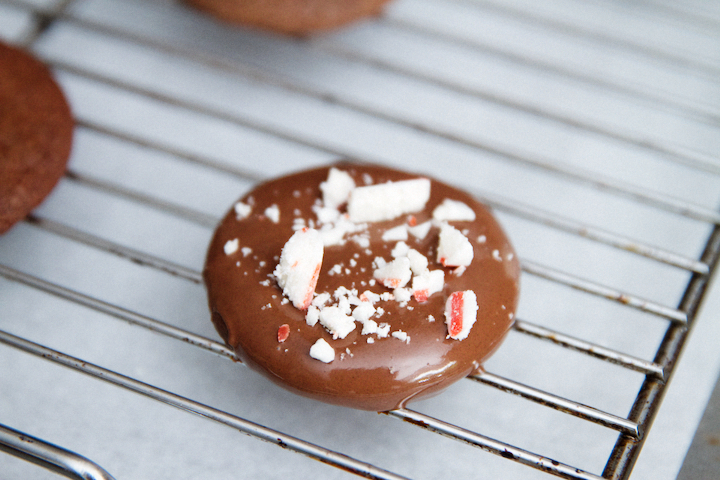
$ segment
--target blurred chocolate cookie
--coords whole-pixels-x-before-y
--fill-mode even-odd
[[[15,223],[23,218],[47,196],[64,172],[71,148],[74,122],[66,98],[46,66],[23,50],[0,42],[0,233],[4,233]]]
[[[293,35],[301,35],[336,28],[359,19],[380,14],[383,6],[390,0],[185,0],[191,5],[208,12],[225,21]]]

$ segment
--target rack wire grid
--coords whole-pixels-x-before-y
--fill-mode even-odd
[[[48,64],[67,95],[77,122],[73,151],[66,175],[44,204],[0,239],[0,437],[2,478],[55,478],[56,473],[79,478],[187,478],[524,478],[625,479],[662,467],[668,458],[682,458],[683,440],[665,432],[659,440],[669,453],[638,461],[672,375],[683,350],[701,359],[680,386],[681,407],[668,406],[672,418],[699,416],[720,364],[716,315],[698,313],[717,262],[720,182],[720,4],[700,1],[526,0],[394,0],[381,16],[312,38],[288,38],[221,23],[174,1],[47,0],[1,0],[0,38],[28,49]],[[213,228],[231,204],[258,181],[340,158],[379,163],[428,174],[466,189],[491,206],[514,243],[522,264],[522,293],[516,326],[482,372],[456,384],[440,395],[385,414],[349,410],[303,399],[276,387],[239,364],[211,327],[200,272]]]

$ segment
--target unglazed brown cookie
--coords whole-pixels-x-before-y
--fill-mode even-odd
[[[185,0],[191,5],[208,12],[223,20],[288,34],[299,35],[336,28],[359,19],[380,14],[383,5],[390,0]]]
[[[209,247],[204,272],[212,320],[220,335],[245,363],[277,383],[297,393],[334,404],[369,410],[386,411],[440,390],[476,370],[498,346],[512,325],[519,289],[519,265],[510,243],[488,210],[468,194],[434,180],[421,180],[393,200],[393,193],[364,189],[370,206],[363,206],[358,190],[364,187],[421,178],[412,174],[382,167],[340,163],[331,168],[340,180],[329,182],[330,167],[306,171],[263,183],[239,201],[220,224]],[[402,212],[392,220],[350,222],[352,208],[368,212],[383,210],[386,204],[413,209],[417,192],[429,184],[429,196],[420,211]],[[446,308],[450,317],[462,311],[462,296],[471,304],[469,295],[459,292],[472,292],[477,299],[477,318],[462,341],[448,336],[462,335],[454,322],[446,323]],[[329,329],[316,317],[344,310],[353,317],[359,301],[372,304],[371,314]],[[423,289],[425,282],[413,280],[424,265],[421,256],[427,260],[424,272],[442,272],[438,291]],[[409,263],[401,258],[411,259],[413,279],[397,290],[392,265],[403,267]],[[352,177],[355,185],[353,204],[343,203],[343,183]],[[313,278],[317,237],[325,240],[321,266]],[[316,279],[314,294],[291,286],[310,284]],[[333,221],[332,208],[326,208],[328,203],[339,204],[340,217]],[[293,266],[309,273],[291,279]],[[440,247],[440,233],[453,238]]]
[[[40,62],[22,50],[0,43],[0,233],[7,231],[14,223],[23,218],[47,196],[64,172],[71,148],[73,129],[73,121],[69,107],[63,94],[46,67]]]

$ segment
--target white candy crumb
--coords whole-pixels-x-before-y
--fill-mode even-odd
[[[391,333],[393,337],[398,339],[407,343],[409,343],[410,339],[410,338],[407,334],[407,333],[401,330],[398,330]]]
[[[353,222],[370,222],[390,220],[404,214],[420,211],[425,207],[430,195],[430,180],[423,178],[358,187],[353,190],[348,201],[348,212]]]
[[[383,323],[378,326],[378,328],[376,332],[378,337],[380,338],[384,338],[388,336],[389,334],[390,329],[390,325],[386,323]]]
[[[432,225],[432,221],[427,221],[423,223],[412,227],[407,227],[408,232],[415,237],[420,240],[425,238],[429,232]]]
[[[367,228],[367,224],[357,224],[349,221],[344,216],[340,216],[334,223],[330,223],[323,225],[320,231],[322,235],[325,246],[340,245],[344,244],[345,242],[344,238],[347,234],[361,232]],[[351,238],[358,244],[362,243],[363,236],[359,234]],[[367,239],[368,244],[369,246],[369,239]]]
[[[319,310],[316,306],[312,305],[308,307],[308,310],[305,319],[307,324],[312,327],[312,326],[316,325],[319,320]]]
[[[391,256],[394,258],[402,257],[403,256],[407,256],[410,249],[407,244],[403,241],[398,241],[395,246],[391,252]]]
[[[243,247],[241,250],[243,257],[246,257],[252,253],[252,249],[249,247]]]
[[[274,223],[276,224],[278,223],[280,218],[280,214],[279,207],[275,204],[274,204],[269,207],[265,209],[264,214],[267,217]]]
[[[319,319],[320,323],[332,334],[334,339],[340,338],[344,338],[357,327],[353,318],[345,313],[341,307],[337,306],[329,306],[320,310]]]
[[[313,305],[317,307],[321,307],[322,306],[329,301],[331,297],[329,293],[325,292],[322,293],[319,294],[318,293],[312,301],[312,305]]]
[[[320,187],[323,197],[323,203],[326,207],[333,208],[337,208],[348,201],[350,194],[355,187],[355,182],[349,174],[334,167],[332,167],[329,172],[327,180],[321,183]]]
[[[448,338],[452,338],[458,340],[462,340],[466,338],[476,320],[478,307],[475,293],[468,289],[467,291],[455,292],[451,294],[446,303],[445,310],[446,323],[448,327]]]
[[[362,301],[359,305],[355,307],[352,313],[353,318],[363,324],[369,321],[370,317],[375,314],[376,310],[374,306],[368,301]],[[365,334],[364,329],[362,334]]]
[[[410,301],[412,297],[412,291],[408,288],[397,288],[393,290],[393,294],[395,301],[402,303]]]
[[[434,209],[432,215],[434,220],[439,221],[474,221],[476,217],[474,211],[469,206],[462,202],[450,199],[446,199]]]
[[[373,320],[367,320],[367,321],[363,323],[363,328],[361,332],[362,335],[368,335],[376,333],[378,330],[378,323]]]
[[[241,220],[248,217],[252,211],[252,207],[249,205],[241,202],[237,202],[234,206],[234,210],[236,215],[236,220]]]
[[[380,300],[380,295],[368,290],[364,291],[359,297],[361,301],[367,301],[371,303],[371,304],[375,303]]]
[[[337,221],[340,217],[340,211],[335,208],[327,207],[322,207],[314,206],[313,210],[316,215],[319,224],[332,223]]]
[[[375,340],[373,339],[375,338],[369,337],[367,339],[367,343],[369,344],[373,344]]]
[[[499,250],[496,249],[492,251],[492,257],[497,261],[502,261],[502,257],[500,255]]]
[[[428,319],[427,317],[428,322],[432,323],[435,322],[435,319],[433,315],[428,315]]]
[[[437,261],[446,266],[469,266],[472,261],[474,254],[473,248],[468,239],[459,231],[448,224],[443,224],[440,231],[437,253]]]
[[[477,241],[479,244],[483,244],[487,241],[487,237],[485,235],[481,235],[477,237]]]
[[[293,303],[297,309],[306,310],[312,301],[319,274],[324,252],[323,244],[318,231],[311,229],[304,229],[294,233],[283,248],[279,263],[273,273],[284,293]]]
[[[239,247],[239,239],[235,239],[229,240],[225,243],[224,248],[224,252],[226,255],[230,255],[238,251]]]
[[[335,352],[333,348],[323,339],[318,339],[315,343],[310,349],[310,356],[316,359],[325,363],[329,363],[333,361],[335,357]]]
[[[412,276],[412,272],[410,269],[410,262],[407,257],[400,257],[395,259],[391,262],[381,266],[373,271],[373,277],[381,282],[385,286],[392,289],[405,286]]]
[[[385,231],[382,236],[382,240],[387,242],[392,241],[402,241],[407,240],[408,236],[407,228],[405,224],[400,225]]]
[[[368,235],[366,234],[359,234],[351,237],[350,239],[354,242],[361,248],[367,249],[370,245],[370,240]]]
[[[432,271],[425,271],[420,275],[413,277],[412,286],[412,291],[416,301],[421,302],[427,301],[428,298],[435,293],[442,291],[444,284],[444,271],[440,270],[434,270]]]
[[[428,259],[421,253],[414,249],[410,249],[406,255],[410,262],[410,267],[414,275],[419,275],[423,273],[428,267]]]

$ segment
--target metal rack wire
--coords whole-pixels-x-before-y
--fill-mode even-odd
[[[159,152],[175,163],[231,178],[235,190],[272,175],[273,166],[230,163],[223,155],[168,140],[161,132],[145,132],[115,123],[112,111],[98,113],[85,107],[103,96],[94,94],[104,87],[128,98],[128,105],[162,104],[168,108],[271,138],[283,153],[294,152],[311,164],[346,156],[359,161],[410,164],[390,157],[393,148],[372,150],[350,140],[353,126],[363,127],[362,135],[395,125],[410,138],[427,140],[428,149],[462,154],[453,166],[463,165],[463,156],[481,155],[485,163],[498,162],[526,172],[533,180],[566,183],[579,190],[670,216],[692,225],[702,251],[699,256],[624,233],[621,226],[551,202],[545,205],[519,195],[471,185],[472,192],[510,222],[526,222],[610,253],[607,258],[637,258],[680,275],[682,288],[677,308],[662,302],[663,295],[633,293],[622,280],[612,286],[569,267],[522,256],[523,275],[613,303],[623,317],[630,311],[664,321],[658,346],[649,358],[521,317],[513,332],[639,373],[643,380],[626,416],[487,370],[470,379],[612,431],[616,437],[602,472],[561,461],[480,432],[462,423],[403,407],[385,415],[556,476],[580,479],[629,478],[720,257],[720,216],[713,202],[720,166],[711,141],[704,150],[640,127],[632,131],[603,117],[508,92],[501,84],[475,84],[457,72],[446,73],[432,48],[457,54],[462,60],[485,59],[502,78],[502,68],[530,71],[545,87],[561,81],[579,100],[601,91],[607,103],[630,106],[637,117],[691,125],[704,135],[716,134],[720,108],[710,99],[706,105],[684,89],[672,95],[648,80],[618,74],[599,76],[583,60],[514,45],[512,28],[542,32],[551,44],[562,36],[568,49],[576,42],[599,58],[614,59],[623,51],[630,60],[647,59],[648,69],[667,72],[668,79],[691,71],[694,82],[717,93],[720,89],[713,77],[720,63],[712,58],[686,57],[668,47],[647,46],[642,38],[624,38],[609,29],[597,32],[591,14],[604,9],[622,19],[629,14],[622,6],[574,0],[559,3],[583,7],[565,17],[550,7],[537,12],[525,2],[401,1],[373,23],[369,33],[387,42],[422,41],[431,62],[415,62],[402,56],[412,50],[383,50],[384,42],[370,43],[363,26],[344,34],[311,40],[273,38],[218,25],[172,2],[130,2],[123,5],[107,1],[12,1],[0,3],[0,15],[24,19],[26,26],[12,31],[13,40],[33,50],[53,68],[71,97],[83,138],[107,137],[133,147]],[[160,193],[116,172],[96,172],[74,159],[62,184],[72,191],[50,201],[56,203],[29,216],[10,241],[0,264],[0,276],[11,282],[238,362],[233,353],[211,337],[147,311],[132,308],[37,272],[44,268],[14,259],[11,248],[46,234],[198,286],[202,283],[198,267],[154,246],[114,238],[119,231],[92,219],[59,216],[57,208],[69,210],[97,194],[153,212],[208,234],[222,211],[210,207],[198,209],[161,189]],[[579,138],[589,146],[606,141],[610,149],[671,172],[680,167],[693,179],[708,178],[710,201],[703,203],[680,186],[676,192],[659,191],[643,179],[628,180],[576,158],[557,158],[549,145],[545,151],[509,144],[504,139],[461,128],[463,122],[435,121],[434,110],[400,108],[387,98],[373,102],[374,88],[411,85],[431,103],[437,95],[459,109],[466,102],[503,115],[508,111],[522,122],[545,122],[537,130],[564,139]],[[12,327],[0,329],[0,343],[31,354],[361,476],[372,478],[406,478],[388,469],[204,403],[11,332]],[[208,89],[226,87],[221,78],[246,85],[252,96],[271,89],[264,100],[276,108],[300,109],[308,99],[337,121],[351,118],[335,140],[264,114],[262,108],[230,106],[222,97],[190,90],[180,82],[162,87],[150,77],[166,74],[171,80],[180,63],[207,74]],[[718,20],[698,5],[667,5],[660,1],[644,4],[642,14],[685,24],[701,15],[706,21],[697,37],[718,39]],[[502,18],[508,35],[491,41],[476,29],[494,24],[468,26],[458,21],[468,12],[472,20]],[[352,83],[353,75],[369,71],[363,81],[385,81],[360,88]],[[130,67],[133,61],[148,67],[149,78]],[[236,52],[226,44],[234,39],[250,51]],[[299,69],[295,56],[321,70]],[[464,182],[441,169],[449,181]],[[71,200],[73,188],[86,192]],[[289,106],[276,102],[283,95]],[[164,29],[160,18],[172,23]]]

